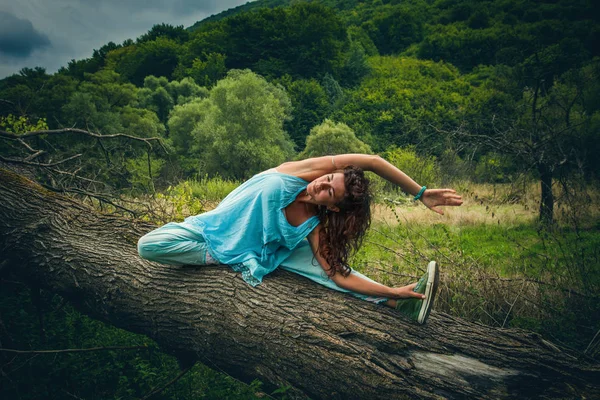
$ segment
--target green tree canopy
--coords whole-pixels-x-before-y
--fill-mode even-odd
[[[184,78],[179,81],[170,81],[165,77],[147,76],[144,80],[144,87],[137,92],[140,106],[153,111],[157,114],[161,122],[166,123],[170,112],[176,104],[183,104],[191,101],[197,98],[202,98],[208,96],[208,90],[196,84],[192,78]]]
[[[310,134],[310,129],[325,119],[328,115],[331,109],[328,94],[316,79],[304,80],[293,80],[288,76],[280,81],[285,86],[290,97],[293,109],[291,120],[286,121],[285,126],[286,131],[289,133],[297,148],[304,148],[306,141],[306,137]]]
[[[469,95],[472,88],[453,66],[442,62],[438,63],[411,58],[383,56],[370,58],[371,73],[361,81],[359,88],[349,91],[343,109],[333,114],[334,118],[342,119],[356,131],[358,137],[368,143],[377,151],[382,151],[391,145],[403,146],[412,145],[426,146],[431,150],[436,149],[441,152],[443,144],[441,139],[433,127],[437,126],[457,124],[469,102]]]
[[[211,89],[208,98],[176,107],[173,111],[169,120],[173,145],[181,152],[189,152],[188,148],[197,155],[202,164],[200,172],[212,175],[218,174],[227,178],[247,178],[256,173],[282,163],[293,155],[293,144],[283,129],[283,122],[289,119],[291,111],[290,101],[283,88],[269,83],[263,78],[248,70],[231,70],[227,76]]]
[[[372,153],[371,148],[357,138],[352,129],[343,123],[339,123],[326,119],[323,123],[311,129],[310,134],[306,140],[306,146],[303,152],[298,155],[299,159],[329,155],[352,153],[360,153],[367,154]]]
[[[170,79],[175,69],[179,63],[179,58],[182,51],[182,46],[175,41],[166,37],[160,36],[154,40],[146,41],[136,45],[125,46],[108,53],[106,62],[107,66],[122,75],[131,82],[138,86],[142,85],[146,76],[152,75],[157,76],[163,76]]]

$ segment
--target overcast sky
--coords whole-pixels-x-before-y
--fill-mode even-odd
[[[149,30],[154,24],[167,23],[175,26],[182,25],[187,28],[196,22],[219,12],[248,2],[248,0],[48,0],[0,0],[0,79],[18,72],[21,68],[40,66],[46,68],[48,73],[53,73],[73,59],[89,58],[94,50],[111,41],[121,43],[127,38],[135,39]]]

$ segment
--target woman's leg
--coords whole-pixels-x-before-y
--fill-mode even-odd
[[[176,265],[201,265],[218,264],[219,262],[212,257],[208,251],[208,247],[203,237],[198,233],[186,226],[185,223],[178,223],[172,222],[150,232],[139,239],[138,244],[138,253],[143,258],[165,264]]]
[[[331,289],[347,293],[364,300],[378,304],[385,303],[392,306],[389,302],[396,302],[393,300],[388,300],[387,298],[370,296],[358,293],[339,287],[328,277],[326,273],[317,262],[307,240],[304,240],[281,265],[282,268],[308,278]],[[351,273],[370,281],[372,280],[356,271],[353,270]]]

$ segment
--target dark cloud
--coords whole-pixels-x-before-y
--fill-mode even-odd
[[[0,11],[0,53],[9,56],[17,58],[27,58],[35,49],[45,47],[51,45],[50,41],[46,35],[37,31],[29,20],[25,19],[21,19],[7,12]]]
[[[201,12],[210,15],[218,13],[224,10],[238,6],[255,0],[174,0],[167,2],[163,0],[129,0],[125,3],[121,0],[106,0],[102,1],[102,6],[108,6],[117,9],[122,9],[126,8],[130,10],[146,10],[151,9],[171,12],[176,15],[184,15],[190,13],[190,11]],[[98,0],[78,0],[82,4],[93,5],[98,3]]]
[[[135,39],[148,31],[156,24],[166,23],[171,25],[188,27],[211,15],[247,2],[247,0],[107,0],[0,0],[0,79],[25,67],[41,66],[53,73],[73,59],[80,59],[90,57],[93,49],[98,49],[109,42],[121,43],[126,39]]]

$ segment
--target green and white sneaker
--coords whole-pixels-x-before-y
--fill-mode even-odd
[[[397,299],[396,309],[398,310],[419,324],[424,324],[429,316],[436,294],[439,282],[439,269],[435,260],[428,263],[427,271],[420,279],[413,291],[426,295],[425,299],[412,298],[402,299]]]

